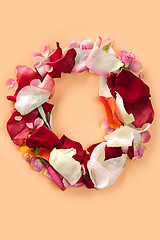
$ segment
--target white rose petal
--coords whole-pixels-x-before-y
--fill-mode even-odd
[[[95,148],[92,153],[87,165],[91,179],[94,184],[94,187],[98,189],[102,189],[107,188],[113,184],[116,180],[117,179],[126,163],[127,159],[127,155],[123,153],[121,157],[113,158],[106,160],[105,159],[105,149],[106,143],[104,142],[95,147]],[[103,160],[102,162],[102,158],[103,156]]]
[[[72,149],[56,149],[54,148],[51,153],[50,156],[49,161],[50,163],[57,172],[58,172],[72,185],[76,184],[77,182],[80,178],[82,174],[81,167],[80,163],[71,157],[76,154],[76,150],[71,148]]]
[[[33,86],[26,86],[20,90],[17,96],[16,100],[15,107],[17,110],[21,115],[25,115],[32,111],[33,110],[37,108],[47,101],[50,95],[50,91]]]

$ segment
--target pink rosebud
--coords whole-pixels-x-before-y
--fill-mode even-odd
[[[126,68],[128,67],[130,63],[135,61],[135,55],[133,53],[126,51],[122,50],[124,51],[121,51],[119,57],[118,55],[119,60],[121,60],[124,64]]]

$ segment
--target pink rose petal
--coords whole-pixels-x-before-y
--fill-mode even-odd
[[[38,87],[42,84],[41,83],[40,79],[33,79],[30,83],[31,86],[35,86]]]
[[[117,70],[124,65],[123,64],[117,57],[116,57],[107,53],[108,52],[104,51],[98,47],[91,49],[91,52],[86,61],[86,64],[90,71],[91,71],[100,76],[103,76],[109,73]]]
[[[111,128],[108,123],[108,120],[106,119],[102,122],[101,127],[101,128],[105,128],[108,134],[110,134],[116,129]]]
[[[24,160],[25,158],[26,162],[30,163],[31,156],[27,153],[24,154]]]
[[[46,57],[50,56],[49,55],[49,47],[47,43],[46,45],[42,46],[41,51],[42,55]]]
[[[47,74],[43,80],[42,84],[41,84],[40,88],[50,91],[50,99],[52,97],[55,89],[55,83],[52,77],[51,77]]]
[[[101,50],[102,49],[106,46],[110,44],[111,44],[111,39],[107,39],[101,46]]]
[[[49,163],[48,161],[45,161],[44,165],[45,169],[46,167],[52,179],[63,192],[65,189],[66,189],[63,184],[59,176],[53,168]]]
[[[142,68],[143,68],[141,63],[137,61],[133,61],[135,62],[132,62],[130,66],[130,70],[137,73],[142,72]]]
[[[148,143],[150,141],[151,137],[151,136],[148,130],[140,133],[141,135],[141,142],[144,143]]]
[[[93,48],[93,44],[91,40],[83,40],[80,45],[80,48],[83,49],[92,49]]]
[[[71,48],[79,48],[81,43],[81,41],[77,40],[73,40],[75,41],[70,42],[68,47]]]
[[[36,118],[38,119],[35,119],[34,124],[34,128],[36,129],[43,126],[44,122],[44,120],[40,118]]]
[[[9,78],[6,83],[6,86],[9,88],[14,88],[12,89],[17,90],[18,86],[18,85],[17,81],[11,78]]]
[[[31,166],[34,171],[41,172],[43,169],[44,168],[41,160],[37,157],[32,157],[30,160],[30,162]]]

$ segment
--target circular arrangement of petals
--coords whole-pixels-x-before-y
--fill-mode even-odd
[[[77,40],[70,42],[67,48],[62,49],[57,41],[56,45],[56,49],[50,49],[48,45],[43,46],[40,53],[36,52],[32,54],[33,62],[33,68],[25,66],[16,66],[16,79],[9,78],[6,83],[7,87],[12,88],[16,91],[13,96],[6,97],[15,104],[10,118],[7,123],[7,129],[11,139],[20,149],[24,153],[24,157],[34,171],[41,172],[46,176],[52,179],[57,186],[63,191],[67,188],[72,187],[80,187],[85,186],[88,188],[104,189],[114,184],[129,159],[135,160],[142,157],[145,148],[144,144],[150,141],[151,136],[148,130],[154,118],[154,113],[150,99],[150,93],[149,88],[143,81],[143,68],[141,63],[137,61],[134,54],[124,50],[117,53],[113,50],[111,40],[108,39],[102,43],[102,38],[98,37],[94,44],[91,40],[85,40],[81,41]],[[55,89],[54,78],[61,78],[61,73],[66,73],[70,74],[73,72],[78,73],[84,71],[88,71],[99,76],[99,99],[102,103],[106,112],[106,116],[100,126],[106,130],[106,136],[104,136],[104,142],[96,143],[84,150],[80,143],[70,139],[64,135],[59,139],[54,133],[52,126],[52,117],[51,113],[53,105],[47,102],[49,98],[53,97]]]

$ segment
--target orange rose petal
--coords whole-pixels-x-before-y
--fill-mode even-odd
[[[100,96],[99,99],[104,105],[106,111],[108,122],[108,123],[111,128],[118,129],[122,124],[116,116],[115,113],[115,102],[114,98],[111,97],[107,98],[103,96]]]

